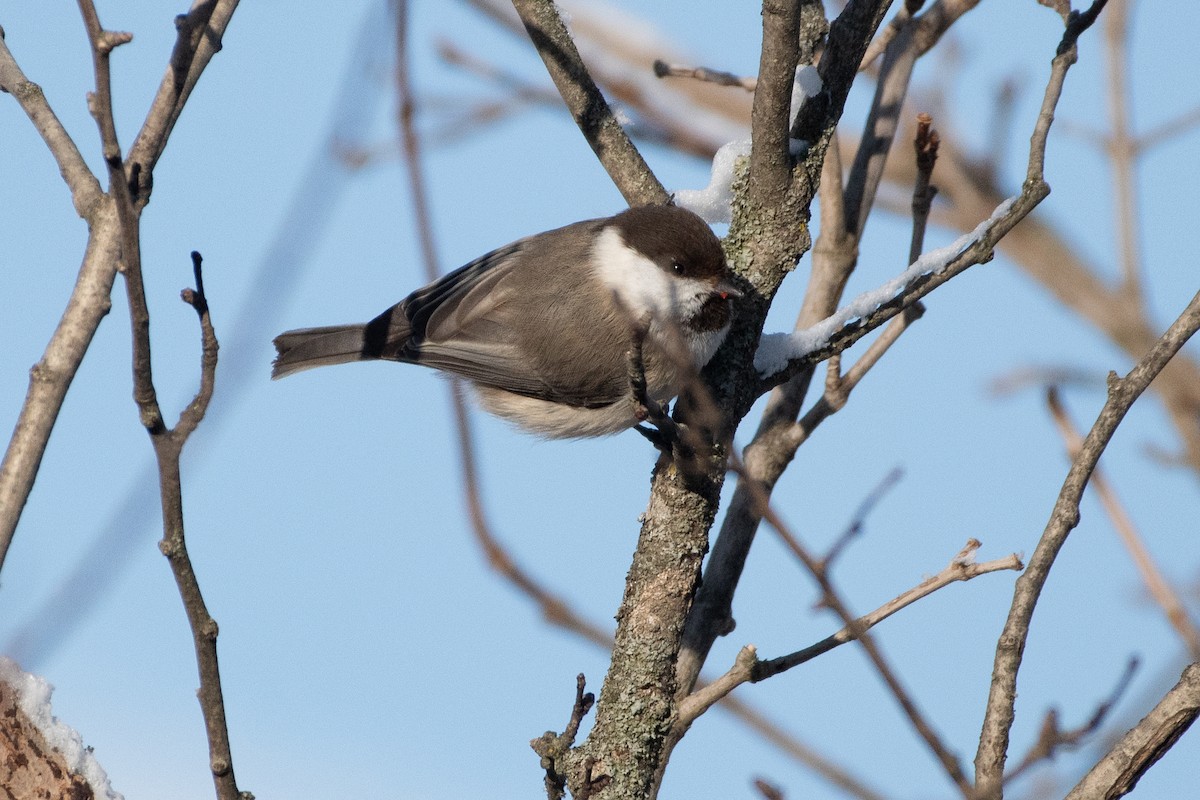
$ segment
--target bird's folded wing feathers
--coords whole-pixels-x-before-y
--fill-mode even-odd
[[[612,387],[612,391],[597,398],[593,387],[583,388],[553,385],[542,372],[539,363],[525,354],[516,332],[521,326],[509,317],[521,303],[509,303],[516,298],[509,278],[521,255],[523,242],[519,241],[481,257],[409,297],[404,304],[412,329],[412,360],[460,376],[477,383],[534,398],[580,406],[603,406],[620,399],[624,394],[624,385]]]

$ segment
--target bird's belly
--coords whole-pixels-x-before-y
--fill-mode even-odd
[[[530,432],[549,438],[587,438],[614,434],[634,426],[638,422],[630,398],[624,398],[605,406],[587,408],[528,397],[489,387],[475,386],[476,393],[486,410]]]

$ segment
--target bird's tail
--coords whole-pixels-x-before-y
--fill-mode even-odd
[[[277,355],[272,366],[272,379],[277,379],[293,373],[316,367],[379,358],[378,354],[365,353],[367,325],[340,325],[293,330],[281,334],[274,339]]]

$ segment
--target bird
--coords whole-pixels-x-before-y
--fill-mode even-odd
[[[526,237],[484,255],[417,290],[367,323],[290,330],[274,338],[273,380],[315,367],[351,362],[381,360],[423,365],[467,380],[487,411],[535,435],[551,439],[599,437],[636,427],[646,417],[638,396],[663,408],[714,355],[731,329],[733,299],[740,297],[718,238],[700,216],[674,205],[637,206],[608,217],[582,221]],[[645,390],[640,393],[631,377],[630,357],[636,340]]]

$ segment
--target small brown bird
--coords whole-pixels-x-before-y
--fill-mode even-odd
[[[729,332],[734,289],[719,240],[699,216],[675,206],[642,206],[605,218],[580,222],[525,238],[489,253],[414,292],[366,324],[297,329],[277,336],[273,379],[317,366],[367,360],[386,360],[426,365],[468,380],[487,410],[541,436],[553,438],[591,437],[615,433],[637,425],[628,358],[633,328],[648,321],[643,346],[647,399],[661,404],[679,393],[691,367],[699,369],[710,360]],[[682,343],[692,364],[680,364],[677,343]]]

